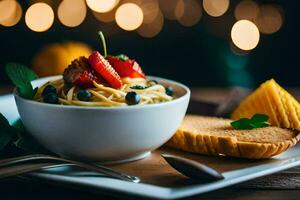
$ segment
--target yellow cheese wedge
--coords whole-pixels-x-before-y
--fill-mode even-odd
[[[291,128],[295,129],[300,130],[300,105],[298,101],[290,94],[279,85],[275,82],[276,81],[272,79],[265,82],[251,94],[242,101],[232,114],[232,119],[238,119],[246,117],[247,118],[251,118],[255,114],[265,114],[270,117],[269,121],[272,125],[284,128]]]

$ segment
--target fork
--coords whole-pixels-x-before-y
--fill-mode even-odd
[[[22,156],[0,160],[0,178],[2,178],[14,175],[20,175],[20,174],[38,170],[47,167],[51,167],[51,165],[57,165],[57,163],[49,163],[46,165],[47,163],[38,163],[42,165],[28,165],[27,163],[27,169],[26,166],[20,167],[19,168],[13,165],[23,165],[30,161],[40,161],[47,162],[51,161],[69,164],[71,164],[88,170],[107,175],[111,177],[119,179],[136,183],[140,182],[140,178],[135,176],[131,176],[114,170],[105,166],[96,164],[88,163],[66,159],[58,157],[40,154],[34,154],[32,155]],[[12,172],[5,175],[5,171],[7,172],[10,167]]]

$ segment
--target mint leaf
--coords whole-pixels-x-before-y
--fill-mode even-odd
[[[260,122],[252,124],[254,127],[255,128],[261,128],[270,126],[270,124],[266,122]]]
[[[236,129],[241,130],[248,129],[252,129],[255,127],[251,124],[251,120],[246,118],[240,118],[242,119],[232,122],[231,121],[231,126]]]
[[[21,120],[20,119],[18,120],[11,126],[6,118],[0,113],[0,155],[5,154],[7,155],[6,149],[7,150],[14,155],[17,152],[13,152],[16,150],[20,153],[20,149],[23,153],[38,153],[53,154],[47,150],[40,145],[34,138],[27,133]]]
[[[251,119],[253,123],[264,122],[268,121],[269,120],[269,116],[264,114],[255,114]]]
[[[14,144],[17,148],[21,149],[26,152],[29,153],[46,153],[50,152],[44,148],[31,136],[25,132],[23,132],[17,139],[14,143]]]
[[[28,99],[32,99],[36,93],[37,89],[38,88],[34,89],[32,88],[31,81],[36,79],[37,77],[37,75],[31,70],[25,66],[20,64],[14,63],[8,63],[6,66],[6,72],[8,76],[9,77],[16,87],[20,96],[21,96]]]
[[[145,89],[148,88],[140,85],[134,85],[136,86],[132,86],[129,88],[139,90]]]
[[[16,137],[14,139],[13,145],[19,149],[22,150],[27,153],[48,153],[49,155],[49,151],[47,150],[38,143],[31,135],[27,133],[21,119],[19,119],[13,123],[12,126],[14,129],[18,131],[18,133]]]
[[[17,136],[18,132],[18,131],[11,127],[7,119],[0,113],[0,151],[2,150]]]
[[[269,116],[262,114],[256,114],[249,119],[247,118],[242,118],[238,120],[231,122],[231,126],[235,129],[240,130],[249,130],[257,128],[261,128],[270,126],[271,125],[267,122],[269,118]]]

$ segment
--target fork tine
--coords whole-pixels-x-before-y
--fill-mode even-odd
[[[92,171],[105,174],[115,178],[132,182],[137,183],[141,180],[139,178],[135,176],[131,176],[114,170],[110,168],[101,165],[97,165],[90,163],[88,164],[83,162],[66,159],[58,157],[45,155],[41,154],[33,154],[33,155],[14,157],[16,158],[11,158],[0,161],[0,170],[2,166],[3,167],[9,166],[14,164],[18,164],[30,161],[36,160],[45,161],[43,162],[50,161],[54,161],[59,162],[70,163],[89,170]]]
[[[21,175],[22,174],[31,172],[47,168],[60,166],[63,164],[53,163],[26,163],[28,164],[17,165],[8,167],[4,167],[0,168],[0,178],[5,178],[13,176]]]
[[[0,160],[0,167],[2,167],[10,165],[19,163],[29,161],[40,159],[46,155],[38,154],[33,154],[31,155],[21,156],[10,158]]]

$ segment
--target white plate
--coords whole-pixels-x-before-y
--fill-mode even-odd
[[[98,176],[81,176],[67,175],[64,173],[65,167],[60,167],[49,170],[45,170],[42,172],[31,173],[30,176],[50,181],[58,182],[71,185],[94,190],[97,191],[101,190],[124,193],[131,195],[162,199],[173,199],[186,197],[211,191],[222,188],[245,181],[270,174],[300,165],[300,144],[286,152],[275,157],[271,160],[269,160],[264,164],[223,173],[225,179],[210,183],[185,186],[173,188],[171,187],[162,187],[148,184],[138,183],[139,184]],[[12,95],[0,96],[0,112],[6,116],[12,124],[19,117],[14,100]]]

